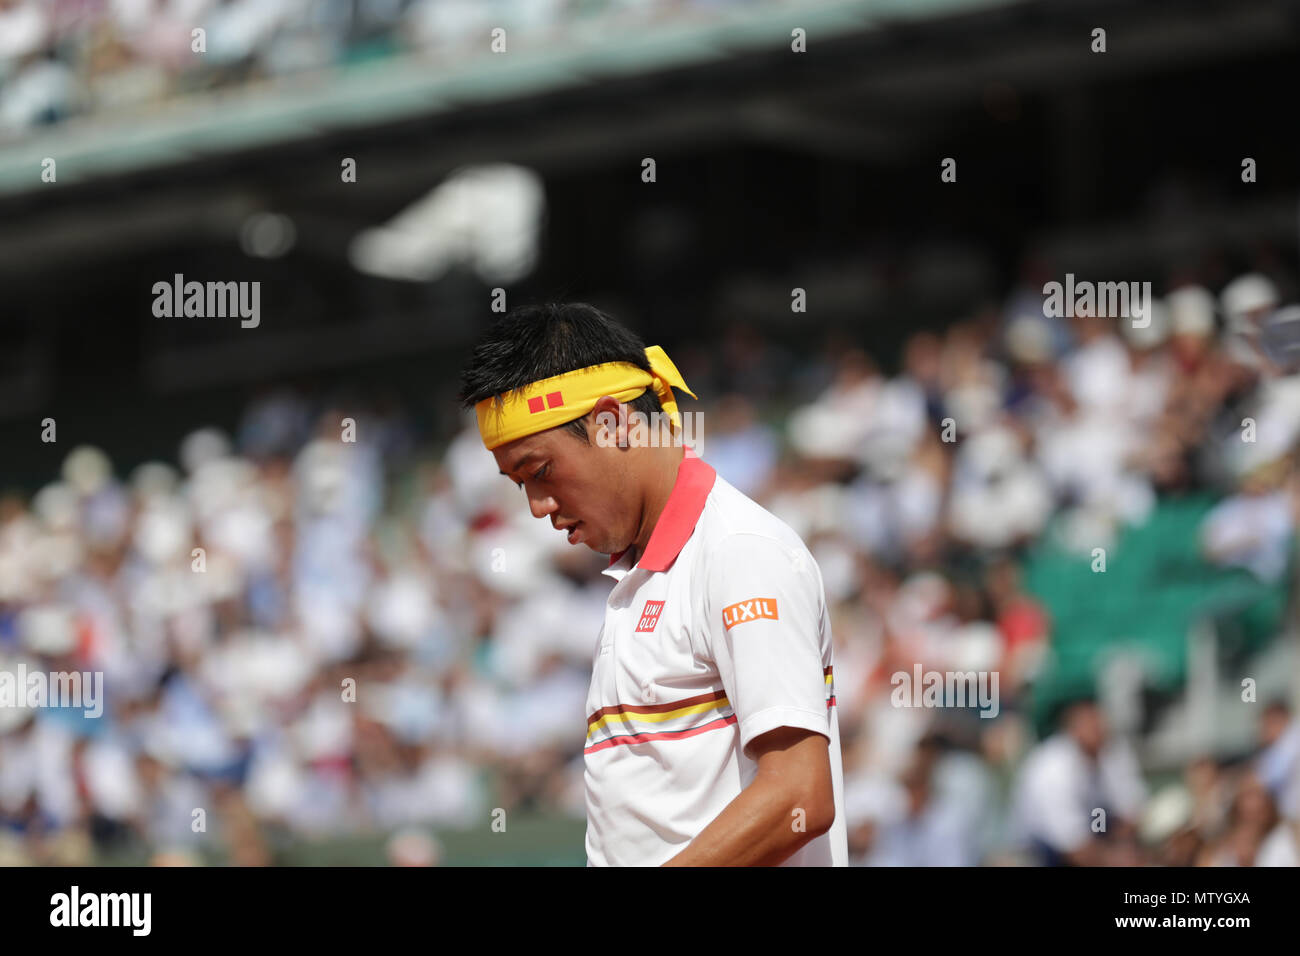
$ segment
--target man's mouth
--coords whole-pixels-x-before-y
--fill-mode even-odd
[[[578,541],[582,533],[581,528],[583,522],[578,522],[568,529],[567,541],[571,545],[578,543]]]

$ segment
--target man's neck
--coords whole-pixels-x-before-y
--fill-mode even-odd
[[[684,458],[684,447],[670,445],[654,449],[652,474],[644,493],[641,525],[632,547],[632,563],[639,561],[644,552],[675,485],[678,471]]]

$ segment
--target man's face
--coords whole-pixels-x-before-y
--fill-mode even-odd
[[[493,450],[500,471],[523,487],[533,517],[549,519],[552,524],[568,532],[571,544],[584,544],[599,553],[612,554],[622,551],[635,540],[639,518],[625,492],[629,483],[625,480],[626,456],[617,447],[600,447],[593,433],[599,428],[587,417],[590,446],[564,427],[557,427],[507,443]]]
[[[1261,742],[1263,746],[1270,746],[1278,740],[1285,731],[1289,721],[1289,712],[1283,708],[1271,707],[1264,712],[1260,727]]]
[[[1099,753],[1106,742],[1108,731],[1101,708],[1093,702],[1085,702],[1074,705],[1068,718],[1068,725],[1070,733],[1084,750],[1090,754],[1095,755]]]

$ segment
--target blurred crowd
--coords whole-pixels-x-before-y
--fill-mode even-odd
[[[445,62],[484,55],[495,27],[532,48],[628,29],[638,30],[657,21],[710,14],[739,0],[0,0],[0,139],[76,115],[152,106],[199,91],[221,89],[411,51]],[[205,31],[199,45],[194,30]]]
[[[198,862],[213,848],[236,864],[274,863],[289,843],[358,834],[390,835],[393,862],[437,862],[429,829],[488,829],[494,811],[584,816],[581,742],[591,658],[609,587],[604,559],[531,517],[518,489],[500,475],[468,415],[455,436],[424,436],[399,405],[342,403],[275,389],[251,399],[234,434],[204,427],[185,438],[175,463],[148,462],[121,476],[104,451],[83,445],[67,454],[60,477],[33,495],[0,498],[0,670],[102,671],[108,694],[103,717],[90,720],[75,708],[0,708],[0,862],[77,863],[140,846],[157,862]],[[743,322],[722,327],[719,340],[669,350],[700,401],[695,446],[719,474],[792,525],[817,557],[831,607],[851,855],[854,865],[1113,864],[1295,865],[1300,859],[1300,724],[1288,699],[1262,701],[1252,748],[1197,756],[1175,781],[1148,777],[1136,742],[1115,732],[1095,699],[1067,701],[1049,735],[1036,736],[1023,705],[1052,640],[1051,614],[1022,584],[1023,549],[1058,528],[1062,545],[1085,553],[1145,519],[1164,496],[1199,487],[1219,495],[1201,530],[1206,559],[1276,583],[1289,572],[1300,494],[1293,466],[1300,429],[1300,327],[1285,276],[1242,275],[1215,292],[1178,280],[1145,316],[1044,317],[1041,268],[1031,265],[1008,300],[941,329],[908,336],[892,376],[850,335],[829,333],[814,352],[796,353]],[[923,670],[999,673],[1000,713],[895,706],[891,674]]]

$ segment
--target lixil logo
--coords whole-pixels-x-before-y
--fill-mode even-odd
[[[730,630],[735,625],[746,621],[764,618],[778,620],[777,603],[773,598],[756,598],[744,602],[740,602],[723,608],[723,621],[726,630]]]

